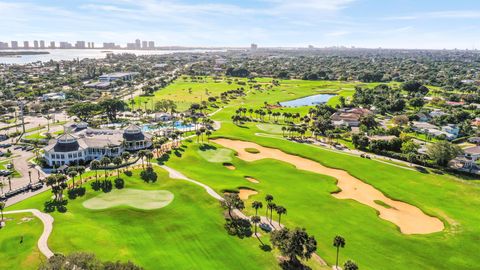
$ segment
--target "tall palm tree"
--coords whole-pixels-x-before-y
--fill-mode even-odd
[[[154,156],[152,152],[153,151],[148,150],[147,149],[145,153],[145,157],[147,160],[147,165],[150,167],[151,166],[150,161]]]
[[[345,244],[345,240],[342,236],[336,235],[333,241],[333,246],[337,248],[336,263],[336,269],[338,269],[338,265],[339,253],[340,248],[344,248]]]
[[[1,221],[5,220],[4,219],[3,211],[5,207],[6,203],[4,202],[0,202],[0,207],[1,217]]]
[[[258,209],[262,208],[263,206],[262,202],[258,201],[253,201],[252,204],[252,208],[254,208],[256,212],[255,215],[256,216],[258,216]]]
[[[120,157],[115,157],[114,159],[113,157],[112,163],[116,165],[117,169],[116,167],[117,173],[117,178],[121,178],[119,176],[119,167],[122,163],[122,158]]]
[[[73,178],[72,179],[72,187],[75,188],[75,176],[77,175],[77,171],[74,169],[70,170],[68,173],[69,177]]]
[[[268,212],[269,208],[268,207],[268,203],[272,202],[274,198],[272,195],[268,194],[265,196],[265,200],[267,203],[266,212],[266,216],[268,219]]]
[[[141,159],[142,163],[142,167],[144,171],[145,168],[144,163],[144,158],[146,153],[145,150],[140,150],[137,155],[139,155],[137,156]]]
[[[270,222],[272,222],[273,215],[273,211],[276,207],[276,204],[272,202],[269,202],[267,206],[268,209],[270,209]]]
[[[278,221],[280,228],[281,226],[281,215],[286,214],[287,212],[286,208],[282,206],[279,205],[275,207],[275,210],[278,215]]]
[[[105,156],[106,157],[102,157],[100,161],[101,164],[104,168],[105,178],[105,182],[107,179],[107,167],[111,162],[110,158],[109,158]]]
[[[254,223],[255,227],[255,235],[258,239],[257,230],[258,224],[260,223],[261,219],[259,216],[256,215],[251,217],[251,221]]]
[[[128,166],[128,162],[131,156],[130,153],[126,152],[123,152],[121,156],[124,161],[127,165],[125,166],[125,170],[127,170]]]
[[[85,167],[83,166],[77,166],[76,169],[78,173],[80,180],[80,185],[81,187],[83,182],[82,178],[82,175],[85,171]]]
[[[98,170],[101,164],[100,161],[96,160],[93,160],[90,164],[91,169],[94,170],[95,170],[96,180],[97,183],[98,181]]]

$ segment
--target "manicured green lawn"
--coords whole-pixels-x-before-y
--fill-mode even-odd
[[[44,260],[43,256],[39,251],[36,244],[39,237],[43,229],[42,222],[29,213],[20,213],[18,214],[13,214],[5,215],[5,218],[8,219],[7,224],[4,228],[0,229],[0,269],[38,269],[38,264]],[[24,241],[21,243],[22,236]]]
[[[229,236],[223,227],[223,211],[217,201],[208,195],[203,188],[185,181],[169,179],[165,171],[157,167],[159,181],[149,185],[138,179],[139,171],[135,171],[133,177],[122,176],[126,182],[126,188],[149,190],[168,190],[174,194],[173,202],[163,208],[155,210],[141,210],[125,206],[121,206],[102,210],[89,210],[82,205],[83,201],[93,198],[103,193],[93,191],[88,187],[86,196],[69,201],[67,213],[51,213],[55,219],[53,232],[49,240],[49,245],[54,252],[67,253],[75,251],[88,251],[96,253],[101,260],[130,260],[148,269],[277,269],[276,257],[270,252],[263,252],[259,247],[259,241],[253,238],[243,239]],[[52,195],[49,191],[40,195],[20,203],[8,209],[42,208],[43,203]],[[32,232],[32,242],[28,245],[34,245],[42,226],[38,226]],[[13,257],[8,263],[15,265],[21,261]],[[0,268],[5,269],[2,264],[6,262],[1,255]],[[4,241],[0,241],[0,247],[4,247]],[[3,254],[6,250],[0,248],[0,254]],[[0,230],[0,240],[4,234]],[[32,264],[40,262],[36,259]]]
[[[355,176],[374,186],[392,198],[404,201],[419,207],[429,214],[437,216],[446,223],[446,231],[425,235],[403,235],[395,225],[378,217],[376,211],[355,201],[335,199],[330,193],[337,190],[334,179],[324,176],[298,170],[287,164],[271,160],[264,160],[248,163],[234,157],[231,163],[235,166],[236,170],[228,170],[218,163],[211,163],[199,156],[196,144],[192,143],[181,158],[171,157],[167,164],[183,172],[189,177],[210,185],[219,192],[225,189],[235,189],[241,187],[249,187],[260,192],[248,200],[247,206],[254,200],[262,200],[266,194],[272,194],[275,198],[274,202],[286,207],[289,213],[281,219],[290,227],[303,226],[316,237],[318,242],[318,254],[332,265],[335,259],[335,251],[330,244],[334,236],[339,234],[347,238],[347,247],[342,251],[341,260],[353,259],[359,263],[362,269],[475,269],[477,265],[476,257],[479,250],[476,239],[480,232],[480,217],[476,214],[480,203],[480,189],[478,185],[460,181],[450,176],[420,173],[365,159],[334,153],[317,148],[268,138],[248,136],[226,125],[230,137],[254,140],[263,145],[278,148],[316,160],[328,166],[345,169]],[[250,176],[258,180],[258,184],[248,182],[243,176]],[[443,254],[443,259],[438,259],[438,254]],[[252,214],[253,210],[249,208],[247,212]],[[246,133],[249,129],[240,129]],[[224,137],[228,134],[220,132]]]

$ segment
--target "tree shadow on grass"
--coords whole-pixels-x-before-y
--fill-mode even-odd
[[[269,245],[261,243],[263,244],[259,245],[260,249],[265,252],[270,252],[272,251],[272,247]]]
[[[418,166],[414,166],[414,169],[419,172],[421,173],[428,174],[429,174],[429,171],[423,167]]]
[[[218,148],[214,146],[209,144],[202,144],[199,148],[199,150],[204,151],[211,150],[215,150]]]
[[[163,154],[161,157],[157,158],[157,162],[159,165],[163,165],[170,159],[170,155],[168,154]]]
[[[176,150],[174,151],[174,155],[180,158],[181,156],[182,158],[182,153],[180,151]]]

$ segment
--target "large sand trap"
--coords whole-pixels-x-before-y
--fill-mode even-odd
[[[174,199],[174,194],[166,190],[157,190],[151,191],[132,189],[128,189],[113,190],[108,193],[104,193],[83,202],[83,206],[90,209],[101,210],[123,205],[138,209],[149,210],[161,208],[167,206]]]
[[[260,182],[258,180],[254,178],[249,176],[246,176],[244,177],[247,181],[257,184]]]
[[[247,200],[249,197],[250,196],[258,194],[258,192],[254,190],[246,189],[239,189],[239,196],[241,200]]]
[[[422,212],[419,208],[403,202],[393,200],[387,197],[381,192],[372,186],[352,176],[345,171],[326,167],[317,162],[297,156],[288,154],[276,149],[263,147],[255,143],[225,139],[216,139],[214,142],[225,147],[233,149],[238,152],[238,157],[246,161],[254,161],[267,158],[274,159],[289,163],[295,166],[299,169],[309,171],[334,177],[338,180],[337,185],[342,191],[332,195],[339,199],[353,199],[363,204],[370,206],[378,211],[380,217],[397,225],[402,233],[407,234],[427,234],[444,230],[444,224],[437,218],[429,216]],[[243,150],[252,147],[261,151],[257,154],[251,154]],[[375,200],[381,201],[392,208],[389,208],[375,203]]]

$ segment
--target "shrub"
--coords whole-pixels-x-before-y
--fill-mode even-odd
[[[124,171],[124,174],[129,177],[131,177],[133,175],[132,171]]]
[[[111,191],[113,187],[112,182],[111,180],[106,180],[102,181],[102,185],[101,188],[103,192],[107,193]]]
[[[143,180],[148,183],[151,182],[156,182],[158,177],[156,172],[154,171],[152,167],[147,167],[146,170],[142,171],[140,175],[142,180]]]
[[[123,179],[122,178],[118,178],[114,180],[115,187],[118,189],[123,189],[125,184]]]

